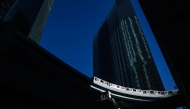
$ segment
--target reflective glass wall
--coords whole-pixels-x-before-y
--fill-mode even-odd
[[[113,7],[94,39],[94,48],[93,52],[94,64],[93,63],[94,71],[94,76],[98,77],[113,83],[128,87],[136,88],[146,90],[146,89],[153,90],[164,90],[164,88],[157,69],[151,54],[145,38],[130,0],[116,0],[116,4]]]
[[[14,26],[18,31],[27,36],[33,40],[38,44],[41,36],[50,11],[54,0],[0,0],[0,31],[5,27],[10,26]]]

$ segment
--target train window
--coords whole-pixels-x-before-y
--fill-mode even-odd
[[[113,87],[115,87],[115,84],[112,84]]]
[[[125,89],[125,87],[121,87],[121,89]]]
[[[161,95],[164,95],[164,92],[162,90]]]
[[[173,94],[175,94],[179,93],[179,91],[173,91]]]
[[[154,91],[150,91],[150,94],[154,94]]]
[[[133,91],[136,91],[134,88]]]
[[[106,83],[109,87],[109,83],[107,82]]]
[[[104,83],[103,79],[102,81],[101,79],[100,82]]]
[[[170,94],[170,95],[174,93],[171,91],[169,91],[168,94]]]
[[[146,91],[143,91],[143,94],[146,94]]]
[[[167,94],[169,93],[166,91],[164,91],[165,96]]]
[[[98,78],[95,78],[96,81],[98,81]]]

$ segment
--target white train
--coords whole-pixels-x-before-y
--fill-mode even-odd
[[[111,83],[108,82],[96,77],[93,78],[93,83],[107,89],[121,93],[135,96],[147,97],[160,98],[164,98],[172,96],[178,94],[179,92],[178,90],[164,91],[148,90],[144,90],[132,88],[126,87]]]

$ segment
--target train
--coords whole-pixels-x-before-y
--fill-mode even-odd
[[[127,87],[121,86],[116,84],[110,83],[106,81],[94,76],[93,79],[93,83],[104,88],[105,89],[112,90],[110,91],[115,91],[120,93],[133,95],[135,96],[150,97],[156,97],[163,98],[176,95],[179,94],[179,91],[177,90],[164,91],[152,90],[144,90],[138,89]]]

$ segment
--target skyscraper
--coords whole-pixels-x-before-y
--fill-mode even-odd
[[[170,70],[176,84],[179,89],[179,90],[183,95],[188,105],[188,108],[190,108],[190,98],[189,81],[190,75],[189,77],[190,68],[189,70],[190,62],[190,51],[189,34],[190,26],[189,28],[190,22],[190,0],[139,0],[139,2],[145,15],[153,33],[162,53]]]
[[[134,10],[130,0],[116,0],[116,2],[109,14],[96,35],[93,41],[93,75],[103,79],[110,82],[124,86],[141,89],[158,90],[164,90],[164,88],[157,69],[152,56],[141,28]]]
[[[0,35],[2,31],[8,31],[8,29],[6,28],[14,27],[16,30],[25,35],[37,43],[39,43],[42,33],[50,11],[53,4],[54,0],[0,0]]]

